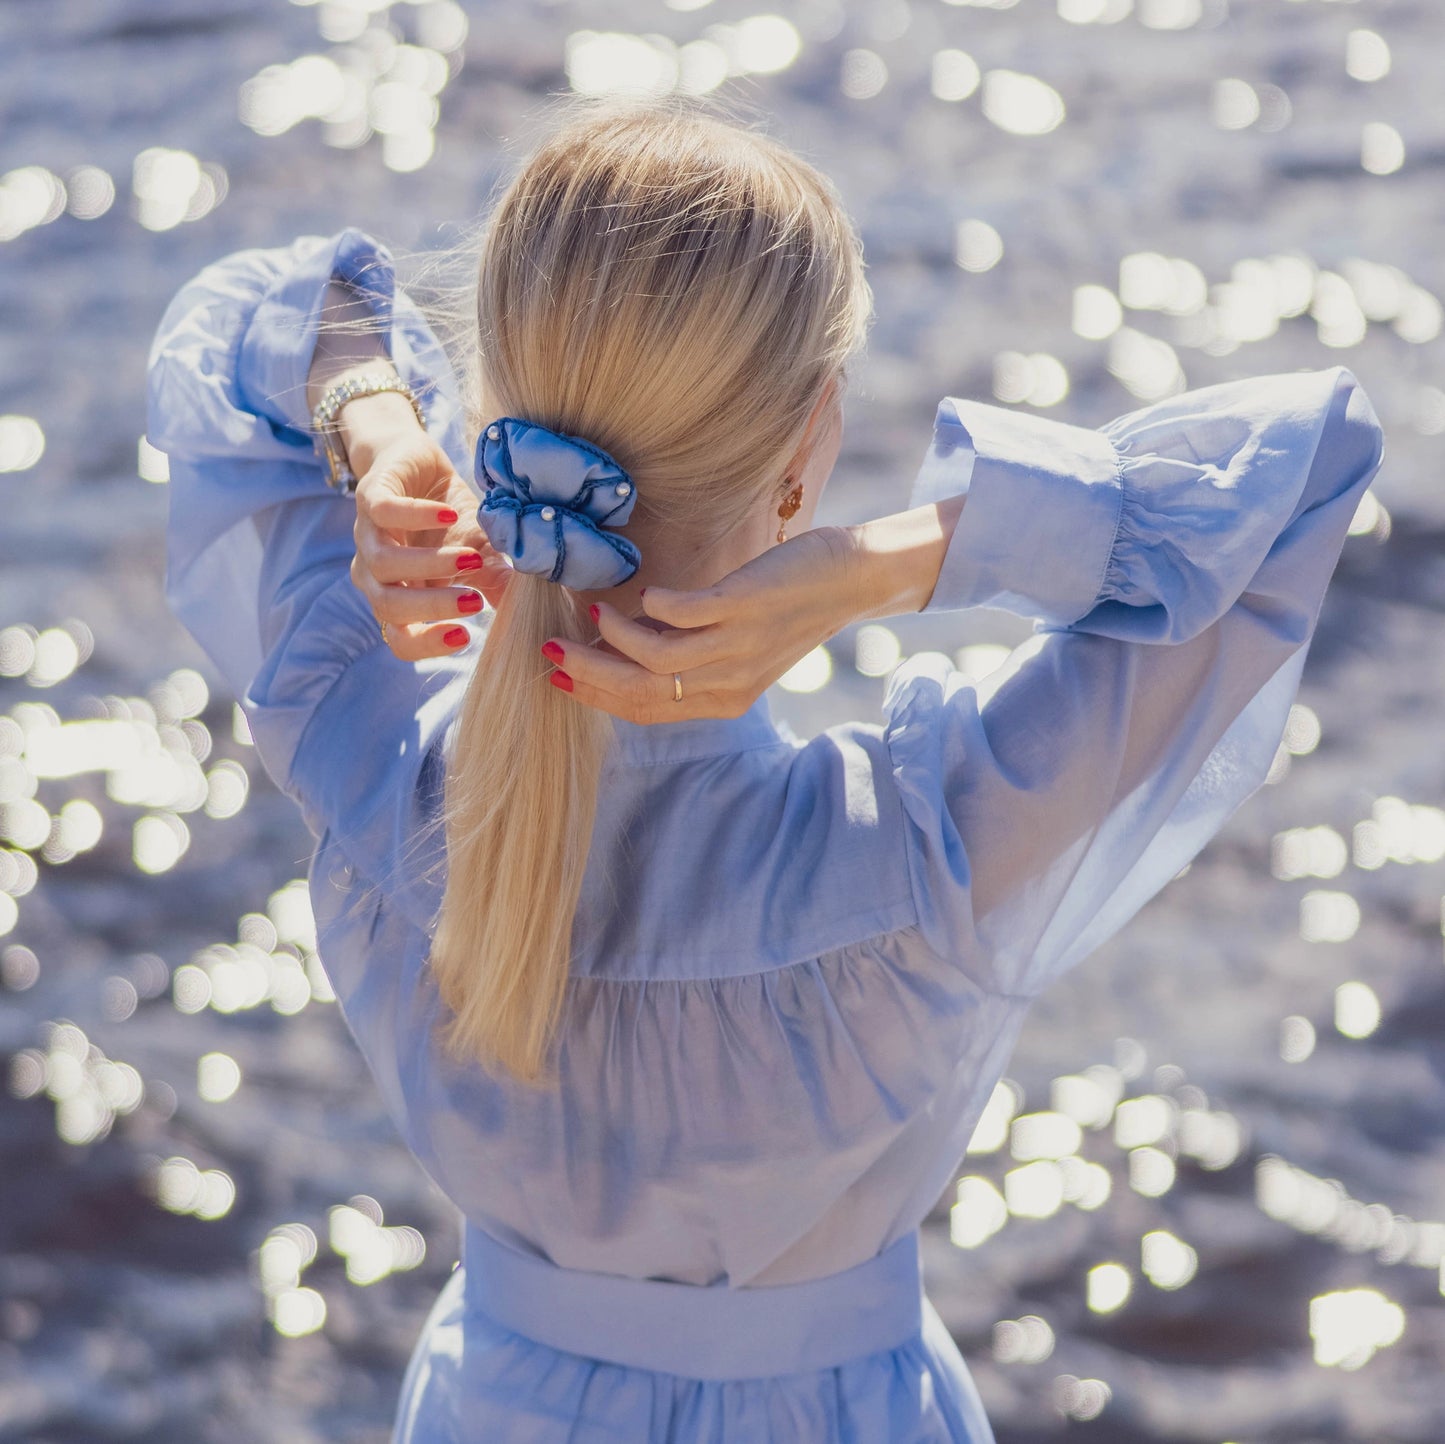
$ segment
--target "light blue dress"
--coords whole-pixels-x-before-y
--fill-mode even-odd
[[[353,501],[326,488],[307,433],[306,381],[323,294],[333,274],[354,283],[389,320],[389,354],[423,396],[429,429],[468,478],[471,458],[447,361],[377,240],[353,228],[226,256],[183,286],[166,309],[149,356],[148,437],[171,461],[167,598],[246,709],[264,767],[300,807],[317,841],[310,877],[322,959],[347,1023],[409,1148],[462,1213],[462,1256],[419,1337],[397,1409],[395,1444],[982,1444],[993,1437],[964,1362],[921,1287],[917,1228],[951,1181],[1034,995],[1108,939],[1193,858],[1264,778],[1277,751],[1328,581],[1384,446],[1371,402],[1345,367],[1253,378],[1182,393],[1092,429],[972,401],[945,398],[911,504],[970,492],[927,611],[988,605],[1034,619],[1034,633],[981,683],[931,653],[902,663],[889,681],[880,722],[847,722],[804,742],[772,721],[766,695],[737,719],[616,725],[578,917],[555,1096],[538,1096],[447,1060],[429,1039],[440,1003],[424,961],[439,884],[429,885],[448,733],[479,648],[417,665],[394,657],[351,577]]]

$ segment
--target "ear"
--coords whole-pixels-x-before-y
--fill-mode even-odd
[[[812,408],[802,441],[788,463],[784,473],[790,487],[795,484],[796,475],[801,470],[816,439],[821,421],[838,392],[840,379],[835,375],[828,381],[819,394]]]

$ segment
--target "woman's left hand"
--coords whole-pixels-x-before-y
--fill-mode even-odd
[[[601,639],[612,653],[561,638],[550,639],[543,654],[558,665],[550,680],[580,702],[630,722],[645,724],[704,717],[739,717],[769,686],[807,654],[851,622],[863,611],[857,529],[832,526],[810,530],[768,549],[710,586],[690,590],[648,586],[641,597],[644,618],[634,619],[612,604],[598,602],[595,616]],[[674,673],[681,675],[682,697],[677,700]],[[653,630],[648,621],[660,622],[667,630]]]

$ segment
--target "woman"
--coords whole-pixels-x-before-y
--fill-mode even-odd
[[[395,1441],[975,1444],[993,1437],[963,1361],[920,1285],[918,1227],[951,1179],[1034,995],[1126,924],[1260,786],[1276,752],[1329,578],[1383,447],[1371,403],[1344,367],[1221,384],[1170,398],[1093,429],[946,398],[908,510],[855,526],[808,528],[838,450],[845,365],[862,340],[870,303],[856,237],[825,180],[777,144],[688,106],[634,105],[573,115],[524,165],[496,208],[482,251],[470,342],[453,366],[376,241],[356,229],[226,256],[183,286],[166,311],[150,354],[149,439],[171,457],[168,599],[244,704],[263,762],[317,836],[310,879],[321,953],[344,1015],[412,1152],[463,1213],[463,1258],[428,1319],[403,1385]],[[1035,634],[977,686],[930,654],[896,669],[878,723],[847,722],[804,743],[772,722],[764,688],[808,650],[859,617],[1004,607],[1035,620]],[[496,608],[482,648],[459,620],[486,600]]]

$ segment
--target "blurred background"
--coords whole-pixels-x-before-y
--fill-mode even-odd
[[[458,1254],[457,1217],[398,1142],[318,967],[303,878],[310,838],[258,765],[232,701],[162,602],[166,461],[143,441],[146,350],[165,304],[185,279],[222,254],[359,225],[400,250],[426,252],[474,218],[509,165],[508,141],[553,91],[631,88],[731,94],[835,178],[862,229],[879,311],[822,521],[856,521],[904,506],[941,395],[956,393],[1095,425],[1184,388],[1264,373],[1347,364],[1372,397],[1388,435],[1385,465],[1354,519],[1270,780],[1133,925],[1041,1000],[961,1170],[924,1230],[929,1292],[968,1358],[1003,1444],[1058,1438],[1156,1444],[1438,1444],[1445,1435],[1445,633],[1443,12],[1434,0],[475,0],[52,0],[0,5],[0,1135],[0,1440],[384,1442],[411,1344]],[[1022,619],[984,611],[852,628],[804,660],[773,691],[773,711],[804,735],[849,717],[876,720],[885,677],[902,654],[937,649],[980,676],[1029,633]]]

